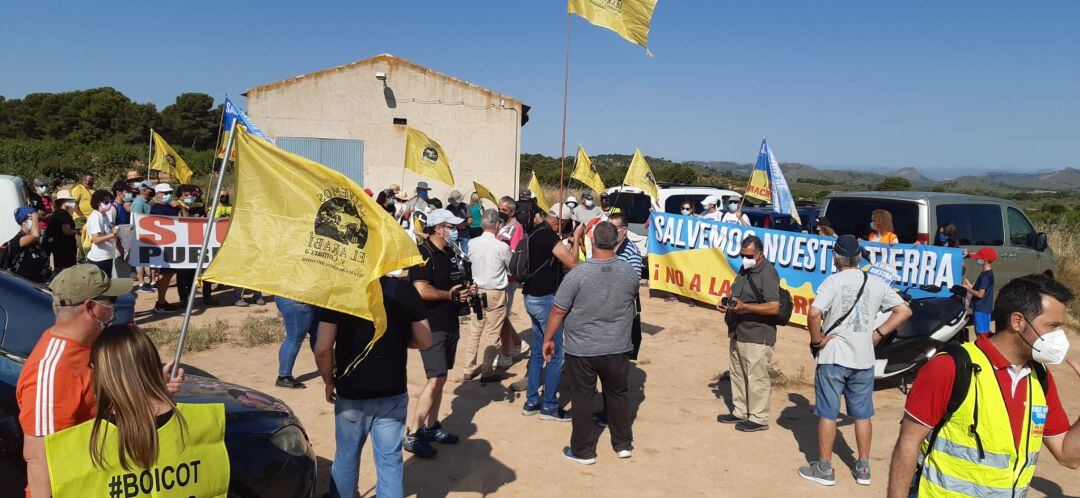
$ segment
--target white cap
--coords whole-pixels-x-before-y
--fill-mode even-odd
[[[573,196],[568,196],[565,202],[568,204],[571,203],[578,203],[577,199]]]
[[[167,183],[162,182],[157,184],[154,188],[155,193],[162,193],[173,192],[173,188]]]
[[[434,227],[444,223],[448,223],[452,225],[458,225],[464,222],[464,219],[455,216],[449,211],[445,209],[437,209],[428,214],[427,227]]]
[[[701,206],[717,205],[719,201],[717,197],[713,195],[710,195],[701,201]]]

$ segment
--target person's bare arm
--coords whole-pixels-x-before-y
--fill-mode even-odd
[[[27,465],[27,478],[29,495],[35,498],[46,497],[51,497],[51,488],[45,450],[45,437],[39,437],[24,435],[23,446],[23,457]]]
[[[429,349],[432,345],[433,341],[429,324],[427,319],[412,322],[410,339],[407,344],[408,348],[423,350]]]
[[[564,244],[560,243],[556,244],[552,252],[554,256],[558,259],[558,261],[571,270],[577,265],[578,261],[576,256],[578,248],[576,240],[571,248],[567,248]]]
[[[811,344],[818,344],[823,340],[821,327],[823,322],[822,311],[815,307],[810,306],[808,313],[807,324],[810,335]]]
[[[337,324],[326,322],[320,322],[317,330],[315,350],[314,352],[317,368],[324,383],[325,389],[325,397],[328,403],[332,403],[336,400],[335,383],[333,372],[333,350],[336,340]]]
[[[763,303],[746,303],[736,299],[736,305],[731,308],[733,310],[737,313],[746,313],[767,316],[774,316],[779,314],[780,310],[780,306],[779,301],[775,301]]]
[[[918,458],[922,443],[930,433],[932,429],[919,423],[906,415],[901,423],[900,433],[894,448],[891,461],[887,492],[888,498],[906,498],[909,494],[910,484],[915,474]]]
[[[454,300],[454,296],[458,295],[458,300],[462,300],[461,295],[463,286],[459,285],[453,287],[447,291],[443,291],[436,288],[426,281],[418,280],[412,283],[423,301],[447,301]]]
[[[1071,469],[1076,469],[1080,468],[1080,416],[1076,421],[1064,435],[1053,437],[1043,437],[1043,444],[1060,464]],[[1080,364],[1070,358],[1065,362],[1080,376]]]
[[[30,233],[29,233],[20,238],[20,247],[27,247],[36,243],[37,243],[41,236],[38,215],[36,212],[30,215],[31,227]]]
[[[550,311],[544,334],[543,348],[542,352],[546,362],[549,362],[553,356],[555,351],[554,338],[555,334],[563,324],[565,319],[568,314],[569,310],[565,310],[557,306],[553,305]]]
[[[900,304],[890,309],[891,314],[885,322],[877,328],[877,332],[874,333],[873,342],[876,344],[898,328],[902,324],[912,316],[912,311],[907,304]]]

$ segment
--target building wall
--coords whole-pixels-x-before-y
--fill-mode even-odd
[[[520,102],[388,56],[379,56],[355,64],[254,89],[248,92],[248,115],[270,136],[364,140],[364,186],[376,191],[398,183],[410,194],[418,181],[427,181],[432,188],[432,195],[445,200],[452,187],[434,180],[403,169],[406,127],[393,124],[393,118],[406,118],[410,126],[423,132],[441,144],[450,160],[457,188],[467,197],[474,190],[472,182],[477,181],[491,189],[497,196],[511,195],[517,184],[520,143]],[[427,101],[464,102],[472,106],[416,103],[412,99]],[[386,86],[375,77],[376,72],[387,73]]]

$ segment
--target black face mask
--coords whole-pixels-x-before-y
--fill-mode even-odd
[[[219,197],[219,201],[220,203],[228,205],[230,203],[230,199],[228,195],[223,195]]]
[[[509,219],[510,218],[508,214],[501,212],[499,212],[499,216],[500,220],[504,223],[508,221]]]

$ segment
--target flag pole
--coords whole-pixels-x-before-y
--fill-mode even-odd
[[[566,43],[566,53],[564,71],[564,99],[563,106],[562,129],[559,187],[559,217],[561,220],[565,196],[564,187],[565,162],[566,152],[566,135],[567,119],[568,97],[568,78],[570,51],[570,39],[571,15],[568,11],[567,18]]]
[[[153,149],[153,130],[154,129],[150,128],[148,153],[147,168],[147,174],[145,180],[150,182],[151,166],[152,157]]]
[[[203,262],[206,258],[206,254],[216,219],[216,215],[221,189],[237,128],[240,123],[236,123],[230,131],[221,166],[221,171],[217,179],[207,223],[203,236],[202,244],[199,254],[199,260],[196,266],[194,279],[188,296],[180,334],[175,354],[170,378],[175,377],[179,368],[181,356],[184,348],[187,333],[190,326],[190,321],[196,290],[200,285],[199,279],[203,270]]]

